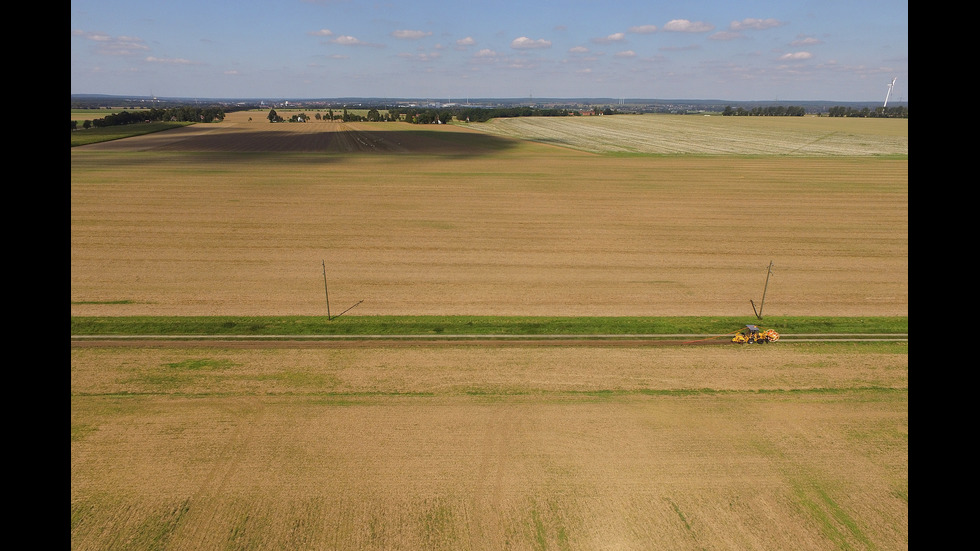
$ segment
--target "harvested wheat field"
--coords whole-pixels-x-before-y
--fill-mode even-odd
[[[908,548],[908,356],[897,343],[878,349],[841,344],[758,348],[511,348],[492,350],[453,348],[308,350],[146,349],[76,349],[72,351],[72,540],[74,549],[150,548],[317,549],[747,549]]]
[[[763,155],[822,156],[908,155],[908,119],[843,119],[824,117],[742,117],[674,115],[651,116],[601,116],[580,118],[572,117],[524,117],[496,119],[479,126],[481,130],[495,135],[558,145],[585,151],[609,153]]]
[[[233,347],[218,343],[74,346],[71,352],[71,549],[405,549],[908,549],[908,343],[776,343],[764,346],[523,345],[497,346],[373,342],[357,346]],[[635,144],[629,156],[610,154],[609,135],[643,143],[650,127],[625,128],[638,121],[593,122],[592,151],[566,138],[507,135],[454,126],[422,127],[405,124],[269,124],[255,113],[231,116],[225,121],[71,150],[71,316],[324,315],[324,275],[339,309],[362,301],[350,315],[751,316],[750,298],[758,301],[770,261],[775,265],[765,310],[771,316],[908,316],[908,188],[907,123],[894,151],[787,154],[801,129],[769,133],[772,151],[713,154],[718,128],[701,127],[708,139],[678,155],[657,155]],[[848,120],[838,135],[863,133]]]
[[[701,156],[617,157],[499,138],[456,127],[419,128],[410,124],[254,123],[203,125],[71,151],[71,314],[79,315],[324,315],[323,270],[338,304],[362,301],[357,314],[596,315],[745,315],[749,298],[758,298],[770,260],[776,265],[768,305],[772,315],[908,315],[908,159],[863,157]],[[299,152],[347,133],[357,135],[350,143],[382,143],[409,149],[399,154],[352,154]],[[442,154],[431,153],[437,143],[449,143]]]

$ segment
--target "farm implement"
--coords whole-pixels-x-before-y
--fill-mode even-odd
[[[754,325],[746,325],[744,328],[735,333],[732,339],[732,343],[741,344],[765,343],[776,342],[779,338],[779,334],[773,329],[763,330]]]

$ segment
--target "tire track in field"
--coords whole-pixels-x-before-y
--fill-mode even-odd
[[[208,507],[201,505],[212,499],[224,496],[227,489],[235,487],[235,479],[239,472],[242,459],[250,456],[248,449],[253,441],[257,441],[256,435],[265,415],[265,405],[260,399],[252,397],[243,397],[235,401],[235,407],[223,406],[234,427],[216,454],[211,467],[200,486],[189,500],[190,508],[185,521],[186,525],[185,529],[190,535],[184,541],[199,542],[209,541],[208,531],[213,529],[211,517],[206,514],[195,514],[195,512],[207,513]]]
[[[514,438],[520,429],[519,420],[512,404],[494,404],[484,423],[482,451],[479,457],[474,488],[469,497],[469,510],[474,511],[467,530],[471,548],[476,549],[483,548],[491,539],[495,527],[502,524],[502,513],[505,509],[504,492],[505,486],[509,487],[513,486],[513,480],[509,480],[508,473],[515,474],[516,464],[512,457]]]

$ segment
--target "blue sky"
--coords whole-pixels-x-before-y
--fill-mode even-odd
[[[72,0],[71,5],[71,93],[153,95],[164,97],[286,98],[380,97],[464,101],[468,98],[567,98],[588,97],[668,99],[883,101],[893,78],[897,78],[891,101],[908,101],[908,0],[733,1],[719,0],[634,1],[548,0],[443,1],[279,0],[180,0],[149,2],[141,0]]]

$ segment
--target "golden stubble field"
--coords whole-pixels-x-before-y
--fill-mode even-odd
[[[878,351],[844,344],[834,346],[676,347],[504,347],[490,351],[478,347],[234,350],[208,348],[78,348],[72,350],[72,540],[74,549],[705,549],[908,548],[908,355],[895,346]]]
[[[71,315],[324,315],[323,262],[332,298],[338,308],[361,301],[357,314],[598,315],[751,315],[750,298],[759,301],[769,261],[776,263],[765,310],[773,315],[908,315],[908,160],[867,157],[704,156],[608,156],[494,137],[467,129],[391,124],[274,124],[256,122],[196,127],[72,150],[71,221]],[[346,134],[344,151],[385,150],[388,154],[340,154],[328,149]],[[326,152],[281,152],[286,143],[295,148],[326,146]],[[375,149],[357,149],[357,143],[374,144]]]
[[[908,547],[908,345],[778,344],[766,347],[463,346],[411,347],[380,345],[354,348],[71,347],[71,548],[76,549],[903,549]],[[613,157],[459,129],[335,124],[277,125],[231,118],[227,125],[203,126],[71,151],[71,315],[323,315],[323,260],[334,306],[364,301],[353,314],[746,315],[759,296],[770,259],[777,265],[766,303],[768,315],[908,315],[908,158],[707,155]]]
[[[598,153],[634,153],[667,155],[688,154],[827,156],[872,156],[908,154],[908,119],[846,119],[823,117],[737,117],[685,115],[677,116],[528,117],[498,119],[479,125],[481,130],[495,135],[558,145]]]

